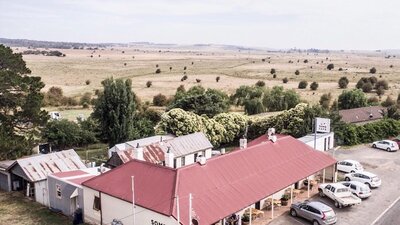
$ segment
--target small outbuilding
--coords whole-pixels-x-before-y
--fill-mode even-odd
[[[334,132],[328,132],[330,133],[325,133],[309,134],[300,138],[298,138],[298,140],[317,150],[322,151],[327,151],[333,148],[334,146]]]
[[[359,125],[383,119],[386,109],[385,107],[379,106],[367,106],[369,107],[352,108],[354,109],[339,110],[339,115],[341,116],[341,120],[346,123],[350,123]]]
[[[110,169],[103,167],[94,167],[90,168],[50,174],[48,177],[49,199],[50,207],[54,210],[60,211],[65,215],[69,216],[73,216],[77,209],[83,209],[83,192],[81,184],[86,181]]]
[[[49,205],[48,194],[47,175],[55,173],[87,168],[75,151],[71,149],[47,154],[39,154],[16,160],[7,170],[11,177],[11,189],[14,191],[22,191],[29,197],[42,204],[47,206]]]

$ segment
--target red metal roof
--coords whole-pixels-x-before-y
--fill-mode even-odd
[[[77,176],[81,175],[88,174],[88,173],[82,170],[74,170],[72,171],[62,172],[54,173],[53,176],[60,178],[68,177]]]
[[[172,169],[137,160],[133,160],[126,164],[97,177],[83,183],[83,185],[121,199],[131,202],[131,195],[130,176],[135,176],[135,195],[137,199],[136,204],[166,215],[177,216],[175,196],[178,195],[180,199],[180,219],[183,225],[187,225],[188,217],[188,197],[191,192],[193,196],[193,210],[201,224],[212,224],[231,214],[240,210],[286,187],[335,163],[335,159],[325,153],[314,150],[305,144],[290,136],[280,136],[276,143],[268,142],[262,142],[242,150],[238,150],[228,154],[209,159],[205,165],[194,164],[177,169]]]

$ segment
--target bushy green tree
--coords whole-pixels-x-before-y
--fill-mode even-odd
[[[308,82],[304,80],[303,80],[299,82],[298,87],[299,89],[303,89],[307,88],[308,84]]]
[[[285,91],[283,87],[279,86],[275,86],[271,90],[267,90],[264,96],[263,103],[265,107],[266,107],[268,111],[280,111],[289,109],[294,107],[298,104],[300,103],[300,96],[293,90],[289,90]]]
[[[266,107],[264,106],[261,98],[251,98],[253,99],[249,99],[245,100],[244,105],[244,109],[246,114],[248,115],[252,115],[259,114],[265,112],[266,112]]]
[[[367,106],[367,99],[364,93],[359,89],[353,89],[355,90],[347,91],[343,91],[341,95],[339,95],[338,99],[338,103],[339,109],[347,109],[363,107]]]
[[[320,105],[325,109],[328,110],[330,107],[332,99],[331,93],[326,94],[326,93],[322,95],[319,101]]]
[[[334,69],[334,64],[328,64],[327,67],[328,70],[330,70]]]
[[[110,78],[102,81],[103,91],[99,93],[98,98],[94,107],[93,118],[98,119],[102,132],[102,137],[107,140],[110,146],[111,147],[118,143],[126,142],[129,138],[131,132],[134,115],[136,109],[137,103],[135,100],[136,96],[132,91],[132,84],[130,79],[124,81],[119,79]]]
[[[193,112],[199,115],[205,114],[210,117],[223,112],[227,112],[230,106],[229,98],[226,94],[221,91],[214,89],[207,89],[205,92],[203,87],[198,86],[194,86],[185,93],[178,98],[175,98],[168,107],[169,110],[175,108],[180,108],[184,110]]]
[[[0,45],[0,135],[0,159],[12,159],[29,153],[37,140],[38,132],[38,128],[46,124],[48,117],[47,112],[41,109],[43,105],[43,95],[40,91],[45,86],[40,77],[30,76],[31,71],[26,66],[21,54],[17,53],[13,53],[11,48]]]
[[[153,99],[153,105],[158,106],[166,106],[168,102],[168,101],[166,96],[160,93],[160,94],[154,96]]]
[[[310,88],[312,90],[317,90],[319,86],[319,84],[318,83],[314,81],[314,82],[311,83]]]
[[[347,77],[341,77],[338,82],[339,88],[344,89],[346,89],[348,85],[349,81]]]

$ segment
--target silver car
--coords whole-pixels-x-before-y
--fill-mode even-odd
[[[335,213],[332,208],[320,202],[314,201],[303,201],[305,202],[300,202],[294,203],[291,205],[290,214],[295,217],[298,216],[306,219],[312,222],[313,225],[327,225],[334,224],[337,222],[337,218]]]

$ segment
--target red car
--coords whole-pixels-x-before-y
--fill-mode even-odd
[[[400,136],[398,136],[394,138],[391,140],[395,142],[399,145],[397,146],[400,146]]]

